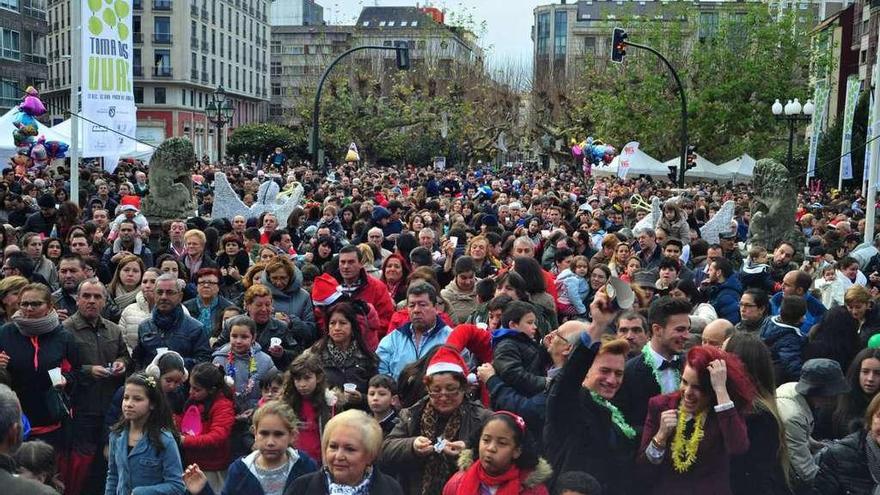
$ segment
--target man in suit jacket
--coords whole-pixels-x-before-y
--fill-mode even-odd
[[[649,399],[657,394],[673,392],[678,389],[683,362],[681,354],[690,335],[690,321],[689,317],[692,307],[688,300],[668,297],[660,297],[651,304],[648,317],[651,327],[651,338],[640,354],[630,359],[625,367],[623,384],[615,398],[615,402],[623,413],[628,423],[637,430],[640,437],[646,417]]]

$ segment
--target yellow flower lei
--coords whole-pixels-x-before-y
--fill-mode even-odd
[[[685,440],[685,432],[687,421],[687,415],[682,407],[679,407],[678,421],[672,444],[672,449],[671,454],[674,470],[679,473],[685,473],[696,461],[697,450],[704,435],[704,427],[707,414],[705,411],[698,414],[695,418],[694,430],[689,439]]]

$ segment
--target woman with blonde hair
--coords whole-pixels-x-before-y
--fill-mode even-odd
[[[809,333],[809,339],[803,350],[803,362],[815,358],[828,358],[837,361],[844,370],[848,368],[858,352],[867,346],[869,338],[880,331],[880,310],[873,304],[870,292],[864,286],[854,285],[845,292],[844,305],[832,308],[826,312],[820,321]]]
[[[14,314],[18,311],[19,291],[30,282],[25,277],[17,276],[9,276],[0,280],[0,324],[4,324],[8,322]]]
[[[359,251],[363,266],[367,274],[375,278],[380,279],[382,274],[380,269],[375,266],[375,254],[372,246],[366,243],[362,243],[357,246]]]
[[[612,275],[619,278],[626,273],[627,263],[632,254],[630,246],[624,242],[620,242],[615,247],[614,252],[608,264],[610,270]]]
[[[494,275],[500,267],[500,262],[493,259],[490,253],[490,243],[487,237],[483,235],[477,235],[469,241],[465,254],[473,258],[476,269],[476,274],[477,278],[485,278]]]

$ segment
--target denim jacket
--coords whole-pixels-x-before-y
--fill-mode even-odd
[[[161,453],[152,445],[147,435],[143,436],[129,453],[128,444],[129,429],[125,428],[122,432],[111,434],[110,439],[109,459],[105,495],[183,495],[186,489],[182,479],[183,468],[178,448],[171,433],[163,432],[161,438],[164,447]]]

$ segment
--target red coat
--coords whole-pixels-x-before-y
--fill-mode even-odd
[[[395,309],[394,304],[388,292],[387,286],[380,280],[372,276],[368,276],[364,270],[361,270],[360,278],[364,283],[352,296],[353,299],[358,299],[371,304],[375,309],[378,315],[379,319],[380,328],[387,328]],[[341,284],[341,278],[338,274],[334,276]]]
[[[211,407],[207,420],[203,421],[201,434],[193,436],[182,436],[183,457],[186,465],[194,463],[198,464],[201,469],[207,471],[217,471],[226,470],[231,462],[230,436],[235,418],[234,406],[233,402],[222,394],[218,394]],[[183,416],[176,416],[175,420],[179,429]],[[200,405],[200,410],[204,407]]]
[[[699,445],[696,462],[684,473],[680,474],[675,471],[671,461],[671,438],[669,441],[666,454],[662,463],[658,465],[650,464],[644,451],[659,428],[659,420],[661,412],[678,407],[680,392],[656,396],[650,399],[636,468],[645,476],[645,486],[650,486],[652,490],[644,492],[656,495],[674,495],[687,493],[721,495],[731,495],[730,480],[730,460],[732,456],[746,453],[749,447],[749,442],[746,424],[742,414],[735,409],[731,409],[718,413],[710,410],[704,426],[704,436]]]

